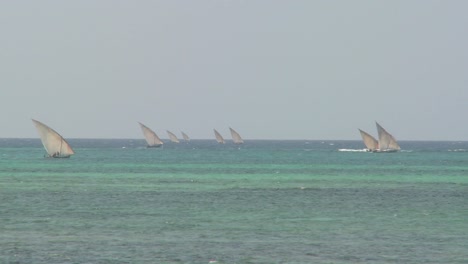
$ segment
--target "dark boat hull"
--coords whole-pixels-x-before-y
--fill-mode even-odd
[[[147,145],[146,149],[147,148],[159,148],[164,144],[161,144],[157,145]]]

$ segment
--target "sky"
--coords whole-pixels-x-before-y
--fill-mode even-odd
[[[50,126],[66,138],[143,138],[137,121],[144,123],[163,138],[167,138],[166,130],[186,132],[191,138],[214,139],[213,128],[229,138],[229,126],[235,129],[246,139],[360,140],[358,127],[376,136],[376,120],[399,140],[468,140],[468,1],[398,0],[387,1],[361,0],[352,1],[344,0],[210,0],[188,1],[179,0],[151,1],[84,0],[80,1],[24,0],[0,2],[0,121],[0,138],[38,138],[31,117]]]

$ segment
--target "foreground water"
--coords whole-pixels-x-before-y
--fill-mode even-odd
[[[248,141],[240,147],[230,144],[220,145],[213,141],[195,141],[178,144],[166,143],[163,149],[145,149],[143,140],[69,140],[77,155],[69,159],[45,159],[40,141],[24,139],[0,139],[0,263],[210,263],[345,263],[468,263],[468,142],[401,142],[404,151],[397,153],[368,153],[349,151],[363,147],[360,141]]]

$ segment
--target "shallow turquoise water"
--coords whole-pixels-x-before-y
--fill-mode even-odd
[[[42,159],[44,152],[38,140],[2,139],[0,145],[0,263],[208,263],[211,259],[221,263],[468,263],[468,142],[402,142],[403,152],[385,154],[337,151],[342,148],[361,149],[361,143],[352,141],[248,141],[240,147],[229,144],[219,145],[213,141],[195,141],[176,145],[167,143],[163,149],[146,149],[142,140],[69,140],[77,154],[69,159]]]

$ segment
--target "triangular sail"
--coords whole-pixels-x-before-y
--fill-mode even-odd
[[[238,132],[237,133],[234,129],[230,128],[229,128],[231,133],[232,139],[235,144],[240,144],[244,143],[243,139],[241,137]]]
[[[402,149],[400,147],[393,136],[389,133],[381,126],[376,122],[377,130],[378,130],[379,144],[379,150],[382,151],[394,151]]]
[[[225,143],[224,139],[219,132],[215,129],[214,128],[214,132],[216,140],[218,143],[223,144]]]
[[[186,133],[182,132],[181,131],[182,136],[185,141],[190,141],[190,139],[188,135]]]
[[[167,133],[171,141],[171,142],[178,143],[179,143],[179,141],[176,135],[173,133],[167,130]]]
[[[359,130],[361,135],[364,143],[367,148],[368,149],[372,151],[373,151],[379,148],[379,144],[377,140],[372,136],[364,131],[363,132],[360,128]]]
[[[143,124],[141,123],[139,123],[146,141],[149,147],[158,147],[162,145],[164,144],[154,131],[149,128]]]
[[[69,157],[74,154],[75,154],[72,148],[62,136],[54,130],[46,125],[36,120],[32,119],[33,122],[40,136],[43,145],[49,157],[53,157],[62,158]]]

